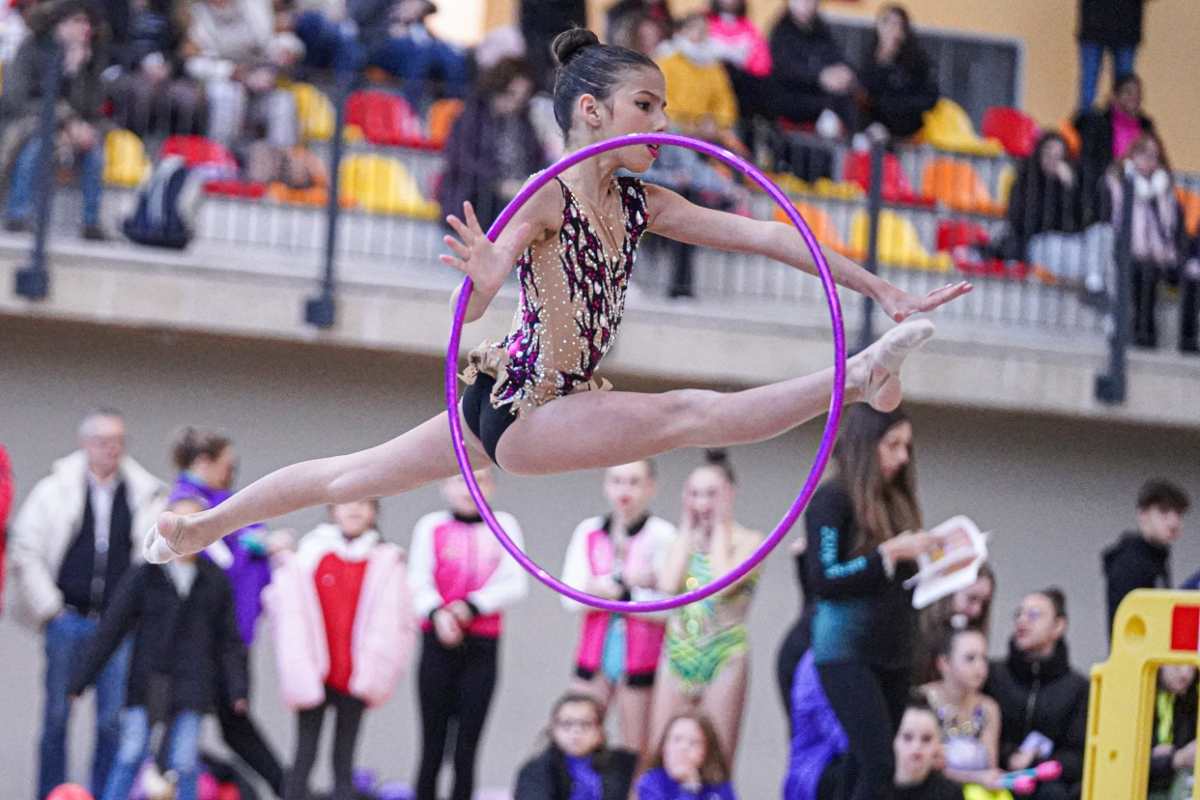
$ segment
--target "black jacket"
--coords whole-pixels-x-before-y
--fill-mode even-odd
[[[1111,636],[1113,622],[1120,603],[1129,592],[1141,588],[1170,588],[1172,584],[1170,573],[1170,548],[1146,540],[1140,533],[1126,532],[1111,546],[1103,552],[1102,561],[1106,584],[1108,619],[1108,631]]]
[[[1170,741],[1162,743],[1170,744],[1177,750],[1187,745],[1196,738],[1197,720],[1197,685],[1194,680],[1191,686],[1184,694],[1175,697]],[[1176,773],[1172,763],[1174,753],[1151,757],[1149,787],[1150,791],[1164,791],[1169,789]],[[1153,729],[1156,737],[1159,723],[1159,715],[1156,707]],[[1153,736],[1151,742],[1152,750],[1156,742]]]
[[[569,800],[573,791],[564,754],[552,743],[545,751],[524,764],[519,771],[513,800]],[[624,750],[604,750],[592,757],[593,769],[601,776],[603,787],[602,800],[625,800],[629,795],[637,759],[635,754]]]
[[[825,21],[818,15],[808,27],[802,29],[789,14],[785,13],[771,33],[769,43],[773,66],[772,81],[779,90],[813,94],[825,94],[819,83],[820,73],[829,66],[848,63]]]
[[[945,778],[940,772],[933,772],[921,784],[910,786],[896,787],[893,795],[896,800],[963,800],[963,791],[962,787]]]
[[[167,676],[170,689],[170,710],[210,711],[218,703],[230,704],[247,697],[246,652],[235,621],[231,588],[222,569],[206,559],[196,559],[197,574],[187,598],[181,598],[164,566],[144,564],[126,572],[91,644],[75,672],[69,693],[76,696],[91,684],[128,633],[135,635],[126,693],[125,706],[146,706],[152,676]],[[218,686],[224,686],[224,696],[220,696]]]
[[[1046,175],[1038,162],[1037,151],[1021,164],[1011,190],[1006,217],[1008,224],[1005,234],[994,247],[995,255],[1001,258],[1025,261],[1028,257],[1027,249],[1031,238],[1038,234],[1053,231],[1074,234],[1082,229],[1083,212],[1080,194],[1080,181],[1076,180],[1068,187],[1057,175]]]
[[[1089,687],[1088,679],[1071,669],[1066,643],[1061,641],[1048,659],[1033,661],[1011,644],[1008,659],[992,662],[984,692],[996,700],[1001,710],[1000,761],[1003,766],[1031,731],[1038,731],[1054,742],[1054,750],[1048,760],[1058,760],[1062,766],[1062,782],[1070,786],[1081,781],[1086,734],[1086,722]]]
[[[923,114],[933,108],[940,96],[927,56],[915,43],[891,63],[879,63],[871,52],[867,54],[859,71],[859,80],[869,99],[870,119],[883,125],[896,137],[912,136],[923,126]]]
[[[1075,117],[1073,124],[1080,137],[1080,183],[1082,194],[1083,223],[1087,225],[1104,220],[1103,211],[1102,189],[1105,172],[1113,162],[1113,123],[1111,105],[1103,110],[1084,110]],[[1142,132],[1153,132],[1155,128],[1153,121],[1142,113],[1138,118]]]
[[[1141,42],[1143,28],[1144,0],[1080,0],[1078,36],[1079,41],[1097,43],[1114,47],[1136,46]]]

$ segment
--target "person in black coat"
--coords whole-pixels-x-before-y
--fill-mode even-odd
[[[781,117],[796,123],[813,123],[827,108],[836,113],[846,129],[855,130],[857,117],[853,95],[858,84],[855,75],[842,51],[833,38],[830,28],[818,12],[818,0],[789,0],[788,9],[772,31],[769,38],[773,69],[769,82],[769,90],[762,94],[763,115],[774,118]]]
[[[790,727],[792,723],[792,690],[796,668],[810,644],[812,617],[816,604],[809,601],[807,570],[807,537],[796,539],[791,548],[801,603],[801,612],[781,643],[776,659],[776,676],[785,715]]]
[[[913,135],[923,127],[923,114],[933,108],[939,95],[929,59],[914,36],[908,12],[900,5],[888,4],[879,11],[875,30],[859,71],[859,79],[867,98],[869,122],[882,125],[893,138],[905,138]]]
[[[1039,234],[1049,232],[1074,233],[1081,231],[1083,216],[1080,194],[1080,182],[1078,174],[1069,161],[1066,142],[1060,134],[1052,132],[1042,135],[1031,154],[1020,165],[1010,193],[1006,217],[1007,225],[1004,235],[988,248],[990,254],[997,258],[1024,261],[1031,260],[1029,249],[1030,239]]]
[[[1079,105],[1081,111],[1089,109],[1094,99],[1098,79],[1105,49],[1111,53],[1113,73],[1119,79],[1134,72],[1137,48],[1142,38],[1145,0],[1080,0],[1078,35],[1080,54],[1081,78]]]
[[[180,796],[194,796],[199,773],[200,727],[202,717],[219,703],[228,703],[240,714],[247,710],[247,698],[244,646],[235,622],[231,589],[222,569],[206,559],[186,557],[166,565],[144,564],[126,572],[91,644],[72,681],[69,693],[74,698],[92,683],[116,648],[131,632],[134,640],[120,733],[120,747],[100,800],[127,797],[146,756],[153,724],[163,722],[169,724],[167,766],[178,774]],[[224,697],[217,688],[224,687]]]
[[[1161,479],[1153,479],[1144,484],[1139,492],[1137,503],[1138,531],[1124,533],[1117,542],[1104,551],[1102,559],[1106,583],[1108,630],[1111,636],[1113,622],[1120,603],[1129,592],[1141,588],[1168,588],[1172,587],[1170,567],[1170,547],[1182,534],[1182,518],[1190,506],[1190,499],[1184,490],[1172,482]]]
[[[1074,119],[1073,124],[1080,137],[1080,176],[1084,225],[1104,220],[1102,182],[1109,165],[1125,156],[1125,151],[1117,152],[1115,145],[1117,127],[1134,126],[1142,133],[1155,133],[1155,127],[1152,119],[1143,113],[1143,85],[1138,75],[1130,74],[1117,79],[1114,85],[1112,98],[1106,108],[1100,110],[1084,109]],[[1134,136],[1125,145],[1132,143]]]
[[[629,795],[637,759],[634,753],[623,750],[611,750],[605,747],[602,710],[596,698],[586,694],[570,693],[560,698],[553,707],[547,733],[549,744],[543,752],[526,762],[519,771],[513,800],[626,800]]]
[[[454,124],[445,147],[445,171],[436,196],[445,214],[461,214],[464,201],[471,201],[482,225],[487,226],[516,194],[527,177],[545,165],[546,159],[530,117],[529,103],[534,87],[532,75],[526,62],[507,58],[499,62],[480,78],[475,92]]]
[[[1060,589],[1049,588],[1025,596],[1018,609],[1008,658],[992,662],[984,692],[995,699],[1001,710],[1000,760],[1003,770],[1020,770],[1052,759],[1061,763],[1062,774],[1059,780],[1039,784],[1033,800],[1064,800],[1078,796],[1078,785],[1082,777],[1089,685],[1088,679],[1071,668],[1064,636],[1067,625],[1065,599]]]

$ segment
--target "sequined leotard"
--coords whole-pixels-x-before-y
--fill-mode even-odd
[[[619,252],[606,256],[601,237],[566,184],[559,181],[564,200],[563,219],[556,248],[545,246],[537,258],[530,246],[516,263],[520,285],[520,297],[511,332],[499,342],[486,342],[471,352],[463,380],[472,385],[481,374],[494,380],[489,402],[495,410],[507,406],[510,413],[517,414],[568,394],[585,389],[609,388],[607,382],[596,382],[592,376],[612,344],[623,315],[626,291],[635,261],[638,243],[647,226],[645,189],[638,178],[615,178],[624,217],[624,237]]]

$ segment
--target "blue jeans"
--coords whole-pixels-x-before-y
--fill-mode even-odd
[[[151,730],[146,708],[142,706],[129,706],[122,711],[120,722],[120,742],[117,756],[103,793],[97,800],[127,800],[148,753]],[[175,772],[177,778],[175,800],[196,800],[199,769],[199,750],[202,716],[194,711],[181,711],[174,716],[169,733],[164,739],[168,746],[167,769]]]
[[[1104,52],[1107,48],[1111,54],[1114,74],[1116,79],[1132,74],[1135,68],[1136,46],[1112,47],[1093,42],[1079,42],[1081,82],[1079,109],[1086,110],[1091,107],[1095,97]]]
[[[305,45],[304,64],[319,69],[332,68],[340,72],[356,72],[361,69],[365,57],[363,48],[354,34],[315,10],[301,13],[295,24],[295,33]]]
[[[53,788],[65,781],[67,760],[67,732],[70,710],[67,693],[73,671],[83,658],[97,627],[97,622],[68,610],[49,622],[44,632],[46,661],[44,713],[39,751],[38,798],[45,798]],[[127,640],[117,649],[96,680],[96,708],[97,726],[90,785],[94,794],[105,785],[116,753],[119,735],[119,714],[123,704],[132,643]]]
[[[468,66],[466,56],[442,41],[435,40],[419,43],[404,37],[393,37],[376,47],[371,54],[370,63],[404,80],[404,93],[409,101],[415,105],[432,95],[429,84],[437,75],[443,79],[447,95],[454,97],[465,97],[468,84]]]
[[[24,145],[14,163],[8,196],[7,215],[10,220],[28,221],[31,217],[35,198],[35,185],[42,144],[42,140],[36,136]],[[87,226],[98,225],[100,220],[100,209],[104,163],[103,147],[99,144],[91,150],[77,154],[76,162],[83,199],[83,224]],[[48,180],[54,180],[53,168]]]

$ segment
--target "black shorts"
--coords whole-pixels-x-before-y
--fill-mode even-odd
[[[491,402],[491,396],[495,383],[495,378],[479,372],[474,382],[468,386],[462,394],[461,405],[463,417],[470,431],[479,439],[492,462],[498,466],[496,452],[500,439],[507,429],[517,420],[517,416],[511,404],[496,409]]]

